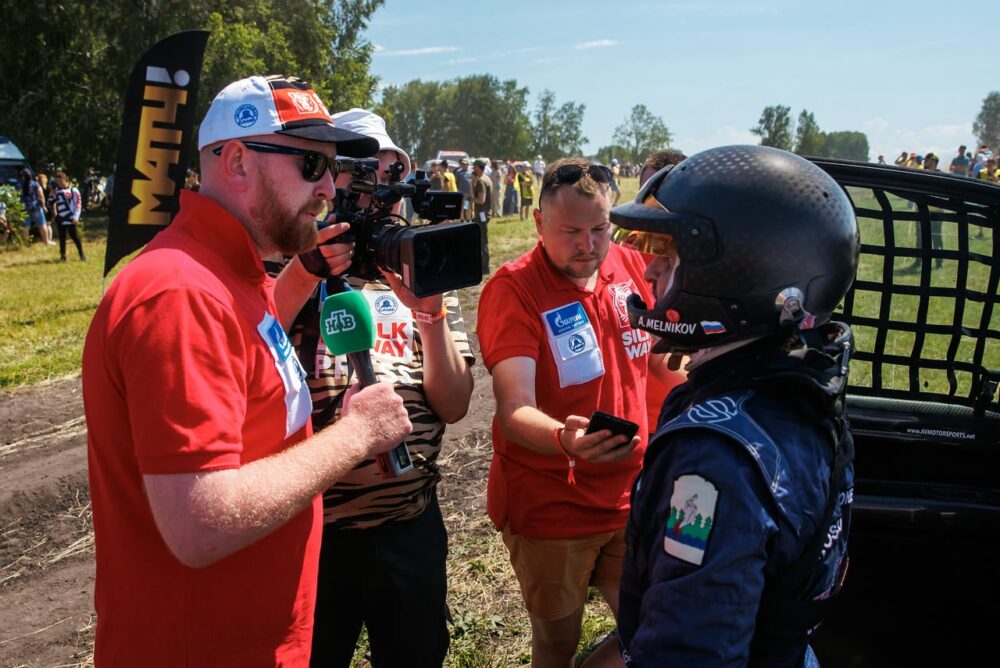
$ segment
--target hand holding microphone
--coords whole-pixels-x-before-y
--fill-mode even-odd
[[[383,476],[397,476],[412,469],[412,462],[403,439],[413,430],[401,399],[388,384],[378,382],[371,361],[370,352],[375,340],[375,328],[367,302],[359,293],[349,290],[329,296],[324,303],[320,317],[320,332],[327,349],[334,355],[346,354],[351,365],[357,375],[362,390],[345,398],[343,417],[353,418],[356,414],[363,430],[367,431],[373,442],[371,450],[377,453],[377,462]]]

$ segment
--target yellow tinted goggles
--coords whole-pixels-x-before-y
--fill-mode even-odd
[[[619,226],[614,226],[611,233],[611,239],[616,244],[636,250],[642,253],[669,258],[673,258],[677,256],[676,246],[671,235],[638,230],[627,229]]]

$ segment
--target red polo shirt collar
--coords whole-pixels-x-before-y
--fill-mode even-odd
[[[180,210],[170,227],[175,231],[189,238],[220,257],[233,272],[255,282],[262,282],[267,278],[260,253],[246,229],[231,213],[211,198],[189,190],[182,190],[180,196]]]

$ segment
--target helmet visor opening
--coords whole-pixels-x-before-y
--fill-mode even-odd
[[[668,258],[672,259],[677,257],[677,249],[672,235],[647,231],[629,229],[615,225],[611,232],[611,240],[618,245],[636,250],[644,254]]]

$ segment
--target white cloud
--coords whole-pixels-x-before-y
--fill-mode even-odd
[[[381,51],[377,55],[386,56],[414,56],[438,54],[456,52],[462,50],[458,47],[422,47],[424,48],[390,51]]]
[[[577,58],[565,56],[553,56],[555,57],[542,58],[531,61],[536,64],[545,64],[556,63],[573,62],[577,61]]]
[[[464,57],[462,58],[453,59],[447,60],[448,64],[453,64],[451,65],[460,64],[473,63],[478,62],[478,58],[474,57]]]
[[[863,127],[866,132],[875,133],[884,132],[889,126],[888,122],[882,118],[875,118],[864,123]]]
[[[373,44],[373,53],[381,53],[384,51],[384,47],[383,47],[379,44]]]
[[[941,124],[917,128],[892,127],[888,122],[881,124],[870,121],[864,125],[869,142],[872,161],[881,153],[890,164],[903,152],[923,154],[934,152],[942,158],[941,163],[945,169],[960,145],[972,146],[975,140],[971,123]]]
[[[527,47],[516,49],[510,52],[515,54],[536,52],[541,50],[544,48],[541,46],[533,46],[531,47]]]
[[[580,43],[575,45],[574,48],[578,50],[584,50],[598,48],[603,48],[617,46],[622,43],[618,41],[609,39],[601,39]]]
[[[689,155],[714,147],[735,144],[759,144],[759,138],[748,130],[742,130],[730,125],[725,125],[718,128],[709,135],[701,137],[686,136],[682,137],[676,137],[673,143],[674,147]]]

